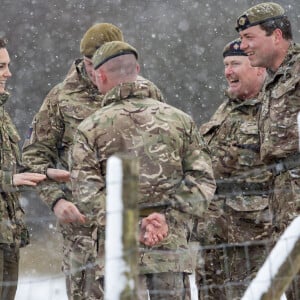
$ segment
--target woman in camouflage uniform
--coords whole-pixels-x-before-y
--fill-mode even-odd
[[[25,246],[29,243],[29,237],[27,229],[23,221],[24,212],[20,204],[19,198],[19,194],[17,186],[24,185],[34,186],[39,182],[45,179],[45,175],[33,173],[16,173],[21,166],[20,154],[18,146],[20,139],[16,129],[4,108],[4,105],[9,98],[9,94],[5,89],[7,79],[12,76],[9,69],[10,60],[8,52],[6,48],[6,41],[0,38],[0,114],[1,118],[0,129],[0,162],[1,166],[0,175],[0,270],[0,300],[14,300],[16,291],[18,279],[19,249]]]

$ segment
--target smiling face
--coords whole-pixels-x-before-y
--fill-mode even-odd
[[[265,31],[258,25],[247,28],[247,29],[240,31],[240,37],[242,41],[240,48],[247,54],[249,59],[252,66],[257,67],[264,67],[269,68],[272,70],[276,70],[278,66],[277,51],[277,35],[275,30],[271,35],[267,36]]]
[[[9,77],[11,77],[11,73],[9,69],[10,60],[8,52],[6,48],[0,48],[0,93],[1,93],[5,92],[6,82]]]
[[[236,98],[243,99],[249,99],[255,97],[258,93],[263,83],[264,78],[265,74],[265,69],[261,68],[252,67],[249,60],[247,56],[228,56],[224,58],[224,68],[225,75],[228,85],[228,93],[232,96]]]

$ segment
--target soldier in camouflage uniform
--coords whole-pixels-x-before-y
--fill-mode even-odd
[[[268,2],[251,7],[238,17],[236,27],[242,39],[241,48],[247,53],[252,66],[266,67],[268,75],[261,96],[262,106],[259,118],[259,126],[261,147],[260,154],[262,161],[268,164],[273,174],[272,195],[270,199],[270,206],[273,218],[272,224],[274,243],[294,218],[299,215],[300,201],[300,178],[299,131],[297,125],[297,116],[300,110],[300,45],[293,42],[291,24],[282,7],[276,3]],[[288,292],[288,299],[300,299],[300,280],[298,275],[295,290]]]
[[[19,251],[20,247],[26,246],[29,242],[29,235],[23,219],[24,213],[19,200],[19,194],[17,186],[23,185],[34,186],[39,182],[45,179],[46,175],[31,173],[16,173],[21,168],[21,158],[18,143],[20,139],[16,129],[4,108],[4,105],[9,98],[9,94],[5,89],[6,81],[11,75],[9,68],[10,59],[6,46],[6,41],[0,38],[0,112],[1,116],[0,135],[1,144],[0,151],[0,165],[1,163],[0,178],[1,182],[0,189],[0,274],[0,300],[14,300],[16,291],[18,279]]]
[[[212,154],[213,169],[217,185],[216,195],[210,206],[205,219],[199,222],[197,230],[202,246],[223,243],[236,245],[227,247],[223,252],[222,248],[208,248],[207,253],[201,253],[205,260],[205,265],[198,265],[197,272],[200,299],[239,299],[243,294],[249,282],[258,270],[266,257],[266,250],[263,244],[255,244],[255,242],[269,238],[271,220],[268,204],[268,194],[271,174],[261,162],[259,154],[258,114],[261,104],[258,97],[266,75],[266,69],[251,67],[248,57],[240,48],[241,41],[237,39],[229,43],[224,47],[223,54],[225,70],[225,76],[229,86],[226,92],[227,98],[217,110],[209,122],[202,125],[200,131],[208,144]],[[242,243],[248,241],[254,241],[247,249],[249,257]]]
[[[103,96],[97,89],[93,77],[93,68],[91,58],[94,53],[103,43],[115,40],[123,40],[123,35],[119,28],[110,23],[98,23],[89,28],[82,38],[80,46],[80,51],[83,57],[75,61],[64,81],[55,86],[46,97],[39,111],[34,117],[27,140],[25,142],[23,149],[23,161],[27,169],[37,172],[44,173],[47,168],[52,167],[60,167],[68,171],[68,153],[73,140],[74,134],[78,124],[88,116],[101,107]],[[71,294],[80,294],[81,288],[76,282],[72,282],[73,286],[71,288],[70,276],[69,259],[71,255],[83,260],[89,260],[93,259],[85,257],[87,250],[83,251],[79,248],[76,254],[70,252],[70,244],[72,244],[73,226],[66,223],[75,222],[84,222],[84,217],[72,202],[70,187],[56,182],[47,180],[41,187],[39,193],[43,201],[53,210],[59,221],[64,240],[63,259],[63,270],[66,275],[67,292],[71,300]],[[162,100],[163,98],[157,87],[153,87],[154,94]],[[140,82],[150,82],[143,78],[139,77]]]
[[[97,86],[104,94],[103,107],[80,124],[75,138],[71,159],[71,166],[72,189],[75,203],[89,221],[84,226],[97,227],[99,239],[103,239],[105,230],[105,190],[106,162],[111,155],[120,152],[139,158],[140,167],[139,188],[139,205],[148,205],[153,211],[150,215],[155,212],[162,216],[168,228],[168,235],[161,240],[152,244],[141,238],[139,263],[140,279],[144,287],[140,294],[140,299],[146,299],[145,289],[149,289],[150,299],[185,299],[184,279],[192,270],[191,257],[188,250],[188,238],[192,225],[193,216],[201,216],[206,208],[215,191],[215,185],[208,151],[192,119],[181,111],[160,101],[153,93],[149,85],[136,81],[139,68],[137,61],[137,51],[125,42],[110,42],[102,46],[93,56]],[[99,253],[104,256],[103,241],[99,241]],[[142,208],[140,215],[143,222],[144,212]],[[103,295],[99,295],[99,299],[103,299]]]

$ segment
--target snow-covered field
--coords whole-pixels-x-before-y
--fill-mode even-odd
[[[63,277],[57,277],[46,276],[42,277],[24,277],[20,278],[16,295],[15,300],[42,300],[40,299],[47,300],[67,300],[67,298],[65,286],[65,282]]]
[[[38,236],[36,233],[32,239],[31,244],[26,247],[21,249],[20,264],[20,272],[17,292],[15,300],[67,300],[65,282],[65,278],[61,270],[61,266],[62,256],[61,252],[62,244],[61,236],[57,232],[50,230],[42,230]]]

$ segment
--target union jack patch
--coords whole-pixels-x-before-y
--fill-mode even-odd
[[[33,131],[33,127],[32,126],[28,128],[26,135],[26,139],[30,139]]]

